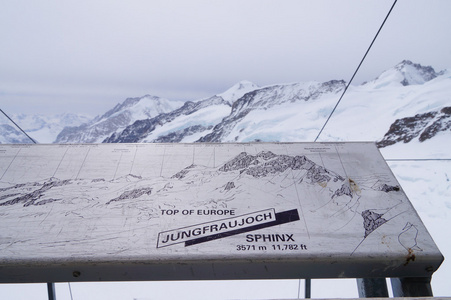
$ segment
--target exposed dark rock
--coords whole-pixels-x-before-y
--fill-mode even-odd
[[[413,117],[409,117],[398,119],[392,124],[382,140],[376,143],[379,148],[381,148],[392,145],[398,142],[402,142],[407,143],[416,138],[421,142],[422,142],[433,137],[439,132],[446,131],[451,129],[451,107],[445,107],[438,111],[434,111],[416,115]]]
[[[411,78],[410,74],[406,74],[406,66],[410,66],[414,68],[416,72],[415,77],[419,77],[420,78],[426,82],[431,80],[435,78],[442,73],[440,73],[435,72],[435,70],[430,66],[423,66],[419,64],[412,63],[412,62],[408,60],[405,60],[395,66],[395,69],[402,73],[404,76],[403,81],[402,79],[401,83],[403,86],[407,86],[413,84],[418,84],[418,82],[416,82]]]
[[[419,141],[422,142],[435,136],[438,132],[450,130],[451,128],[451,107],[444,107],[437,116],[436,120],[430,125],[423,130],[419,137]]]
[[[189,136],[199,132],[201,132],[212,129],[213,127],[212,125],[205,127],[201,125],[195,125],[176,131],[175,131],[163,136],[160,136],[152,142],[161,143],[175,143],[180,142],[187,136]]]

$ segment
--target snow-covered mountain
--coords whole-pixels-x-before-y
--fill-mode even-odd
[[[345,82],[333,80],[325,83],[311,82],[269,86],[255,90],[246,94],[234,103],[230,114],[214,127],[213,131],[198,140],[200,142],[228,142],[237,141],[241,142],[258,141],[283,141],[287,139],[292,139],[305,140],[305,133],[298,129],[296,123],[303,126],[299,121],[297,115],[301,114],[310,113],[308,107],[324,101],[328,98],[336,98],[338,92],[345,88]],[[295,118],[294,124],[285,121],[291,120],[291,118]],[[297,131],[297,134],[292,132],[293,129]]]
[[[451,84],[451,73],[447,70],[437,73],[432,68],[404,62],[383,73],[391,73],[398,82],[392,80],[392,84],[380,84],[381,77],[372,82],[356,87],[351,86],[321,135],[318,141],[335,140],[347,141],[366,140],[378,141],[383,153],[389,153],[395,145],[398,153],[403,146],[408,152],[411,147],[405,142],[413,142],[424,145],[416,147],[415,157],[430,158],[426,144],[434,143],[438,139],[442,140],[444,135],[449,136],[451,132],[448,125],[447,108],[450,104]],[[401,84],[402,78],[418,78],[425,74],[424,69],[431,70],[426,77],[427,81],[423,83],[406,85]],[[407,68],[409,73],[399,66],[420,66],[416,68]],[[439,156],[444,157],[450,156],[443,150]],[[429,132],[419,139],[419,135],[425,130]],[[400,122],[404,124],[407,128],[399,129]],[[389,146],[387,139],[391,141]]]
[[[103,142],[112,143],[161,142],[180,142],[187,137],[200,134],[209,130],[229,112],[230,105],[223,98],[216,96],[195,103],[190,101],[186,102],[183,106],[169,113],[164,113],[152,118],[137,121],[131,125],[126,127],[122,132],[113,134]]]
[[[126,128],[123,132],[113,134],[103,142],[113,143],[136,142],[194,142],[212,131],[213,127],[229,114],[231,110],[231,104],[249,91],[259,87],[248,81],[241,81],[223,93],[195,102],[188,101],[181,107],[169,113],[159,115],[155,117],[137,121]]]
[[[224,93],[196,102],[186,102],[184,106],[179,109],[167,114],[163,114],[151,119],[140,120],[129,126],[122,133],[113,135],[104,141],[109,143],[138,142],[195,142],[264,141],[278,141],[283,140],[287,127],[280,127],[281,131],[274,133],[273,127],[276,122],[280,122],[279,115],[274,113],[282,109],[284,113],[283,118],[293,115],[297,112],[290,107],[294,105],[303,106],[305,112],[307,103],[322,98],[336,98],[336,94],[345,87],[344,81],[337,81],[333,80],[325,83],[311,82],[269,86],[248,91],[257,86],[248,82],[237,84]],[[230,106],[230,100],[234,98],[239,98]],[[261,121],[268,126],[263,126],[257,122]],[[272,139],[267,137],[273,133]]]
[[[223,93],[216,95],[222,98],[232,106],[234,102],[240,98],[245,94],[248,92],[250,92],[259,88],[259,86],[249,81],[245,80],[243,80],[233,86]]]
[[[64,114],[49,115],[35,114],[37,115],[23,114],[11,115],[12,119],[31,137],[38,143],[52,143],[57,135],[67,126],[78,126],[83,123],[88,122],[92,117],[90,116],[71,113],[62,113]],[[0,143],[32,143],[32,141],[22,133],[8,120],[2,115],[0,118]]]
[[[0,124],[0,144],[21,144],[32,143],[32,141],[21,132],[14,127],[8,124]]]
[[[84,117],[65,115],[50,121],[41,116],[15,117],[25,130],[39,142],[51,142],[57,130],[62,130],[55,139],[55,143],[146,142],[251,142],[255,141],[284,142],[313,141],[335,105],[346,84],[343,80],[333,80],[326,82],[308,82],[271,85],[262,88],[248,81],[241,81],[226,91],[205,99],[182,103],[147,95],[142,97],[129,98],[104,114],[89,121]],[[451,74],[448,70],[437,72],[431,67],[418,64],[405,60],[384,72],[375,79],[359,86],[351,86],[317,141],[337,141],[374,140],[386,152],[407,142],[430,143],[444,135],[449,137],[450,127],[449,107],[451,90]],[[26,143],[30,141],[6,122],[2,122],[2,136],[0,142]]]
[[[122,131],[129,125],[138,120],[154,117],[164,113],[170,112],[182,104],[181,102],[170,101],[166,99],[154,96],[146,95],[142,97],[132,98],[127,99],[122,103],[117,105],[103,115],[99,116],[88,122],[76,127],[66,127],[60,132],[56,138],[55,143],[99,143],[111,135]]]
[[[273,85],[260,88],[247,81],[237,84],[229,90],[210,99],[187,103],[183,109],[149,119],[142,120],[130,125],[121,133],[117,133],[107,138],[105,142],[249,142],[257,141],[282,142],[313,141],[332,110],[345,86],[345,81],[333,80],[324,83],[312,82]],[[450,73],[446,71],[437,72],[431,67],[425,67],[408,61],[404,61],[384,72],[376,79],[360,86],[351,86],[320,137],[319,141],[336,141],[369,140],[380,141],[379,145],[387,146],[384,136],[390,133],[391,145],[403,140],[400,131],[390,131],[390,126],[399,120],[414,118],[419,114],[436,114],[435,130],[429,129],[428,139],[432,138],[438,133],[445,134],[449,133],[448,119],[439,112],[449,105],[449,95],[451,91]],[[218,106],[217,102],[208,102],[215,97],[221,97],[225,102]],[[225,104],[236,98],[230,108]]]
[[[379,88],[389,86],[397,86],[420,85],[433,79],[443,74],[443,72],[437,72],[430,66],[423,66],[419,64],[416,64],[408,60],[405,60],[398,64],[394,67],[385,71],[375,79],[365,84],[374,88]]]

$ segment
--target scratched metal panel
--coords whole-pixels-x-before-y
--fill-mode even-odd
[[[373,143],[253,143],[249,144],[110,144],[88,145],[0,145],[0,282],[48,282],[67,281],[277,278],[378,277],[430,276],[439,266],[443,258],[411,204]]]

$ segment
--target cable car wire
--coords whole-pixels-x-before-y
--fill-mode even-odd
[[[0,110],[14,125],[25,135],[35,144],[38,143],[28,135],[24,130],[9,117],[1,108]]]
[[[354,73],[342,93],[339,99],[323,125],[317,136],[314,141],[315,143],[319,137],[339,104],[341,101],[346,92],[354,78],[361,66],[366,57],[373,45],[375,41],[383,27],[385,23],[392,11],[394,7],[397,2],[397,0],[395,0],[385,18],[378,30],[367,50],[360,62]]]

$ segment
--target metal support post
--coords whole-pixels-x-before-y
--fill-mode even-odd
[[[391,278],[391,283],[393,291],[393,297],[432,297],[433,295],[431,286],[430,282],[431,278],[429,277],[419,277],[417,278],[412,277],[408,278]]]
[[[49,300],[56,300],[55,285],[54,283],[47,283],[48,297]]]
[[[357,278],[357,282],[359,297],[362,298],[387,297],[388,297],[388,290],[385,278]]]
[[[306,299],[311,298],[311,279],[309,278],[307,279],[305,279],[305,297]]]

